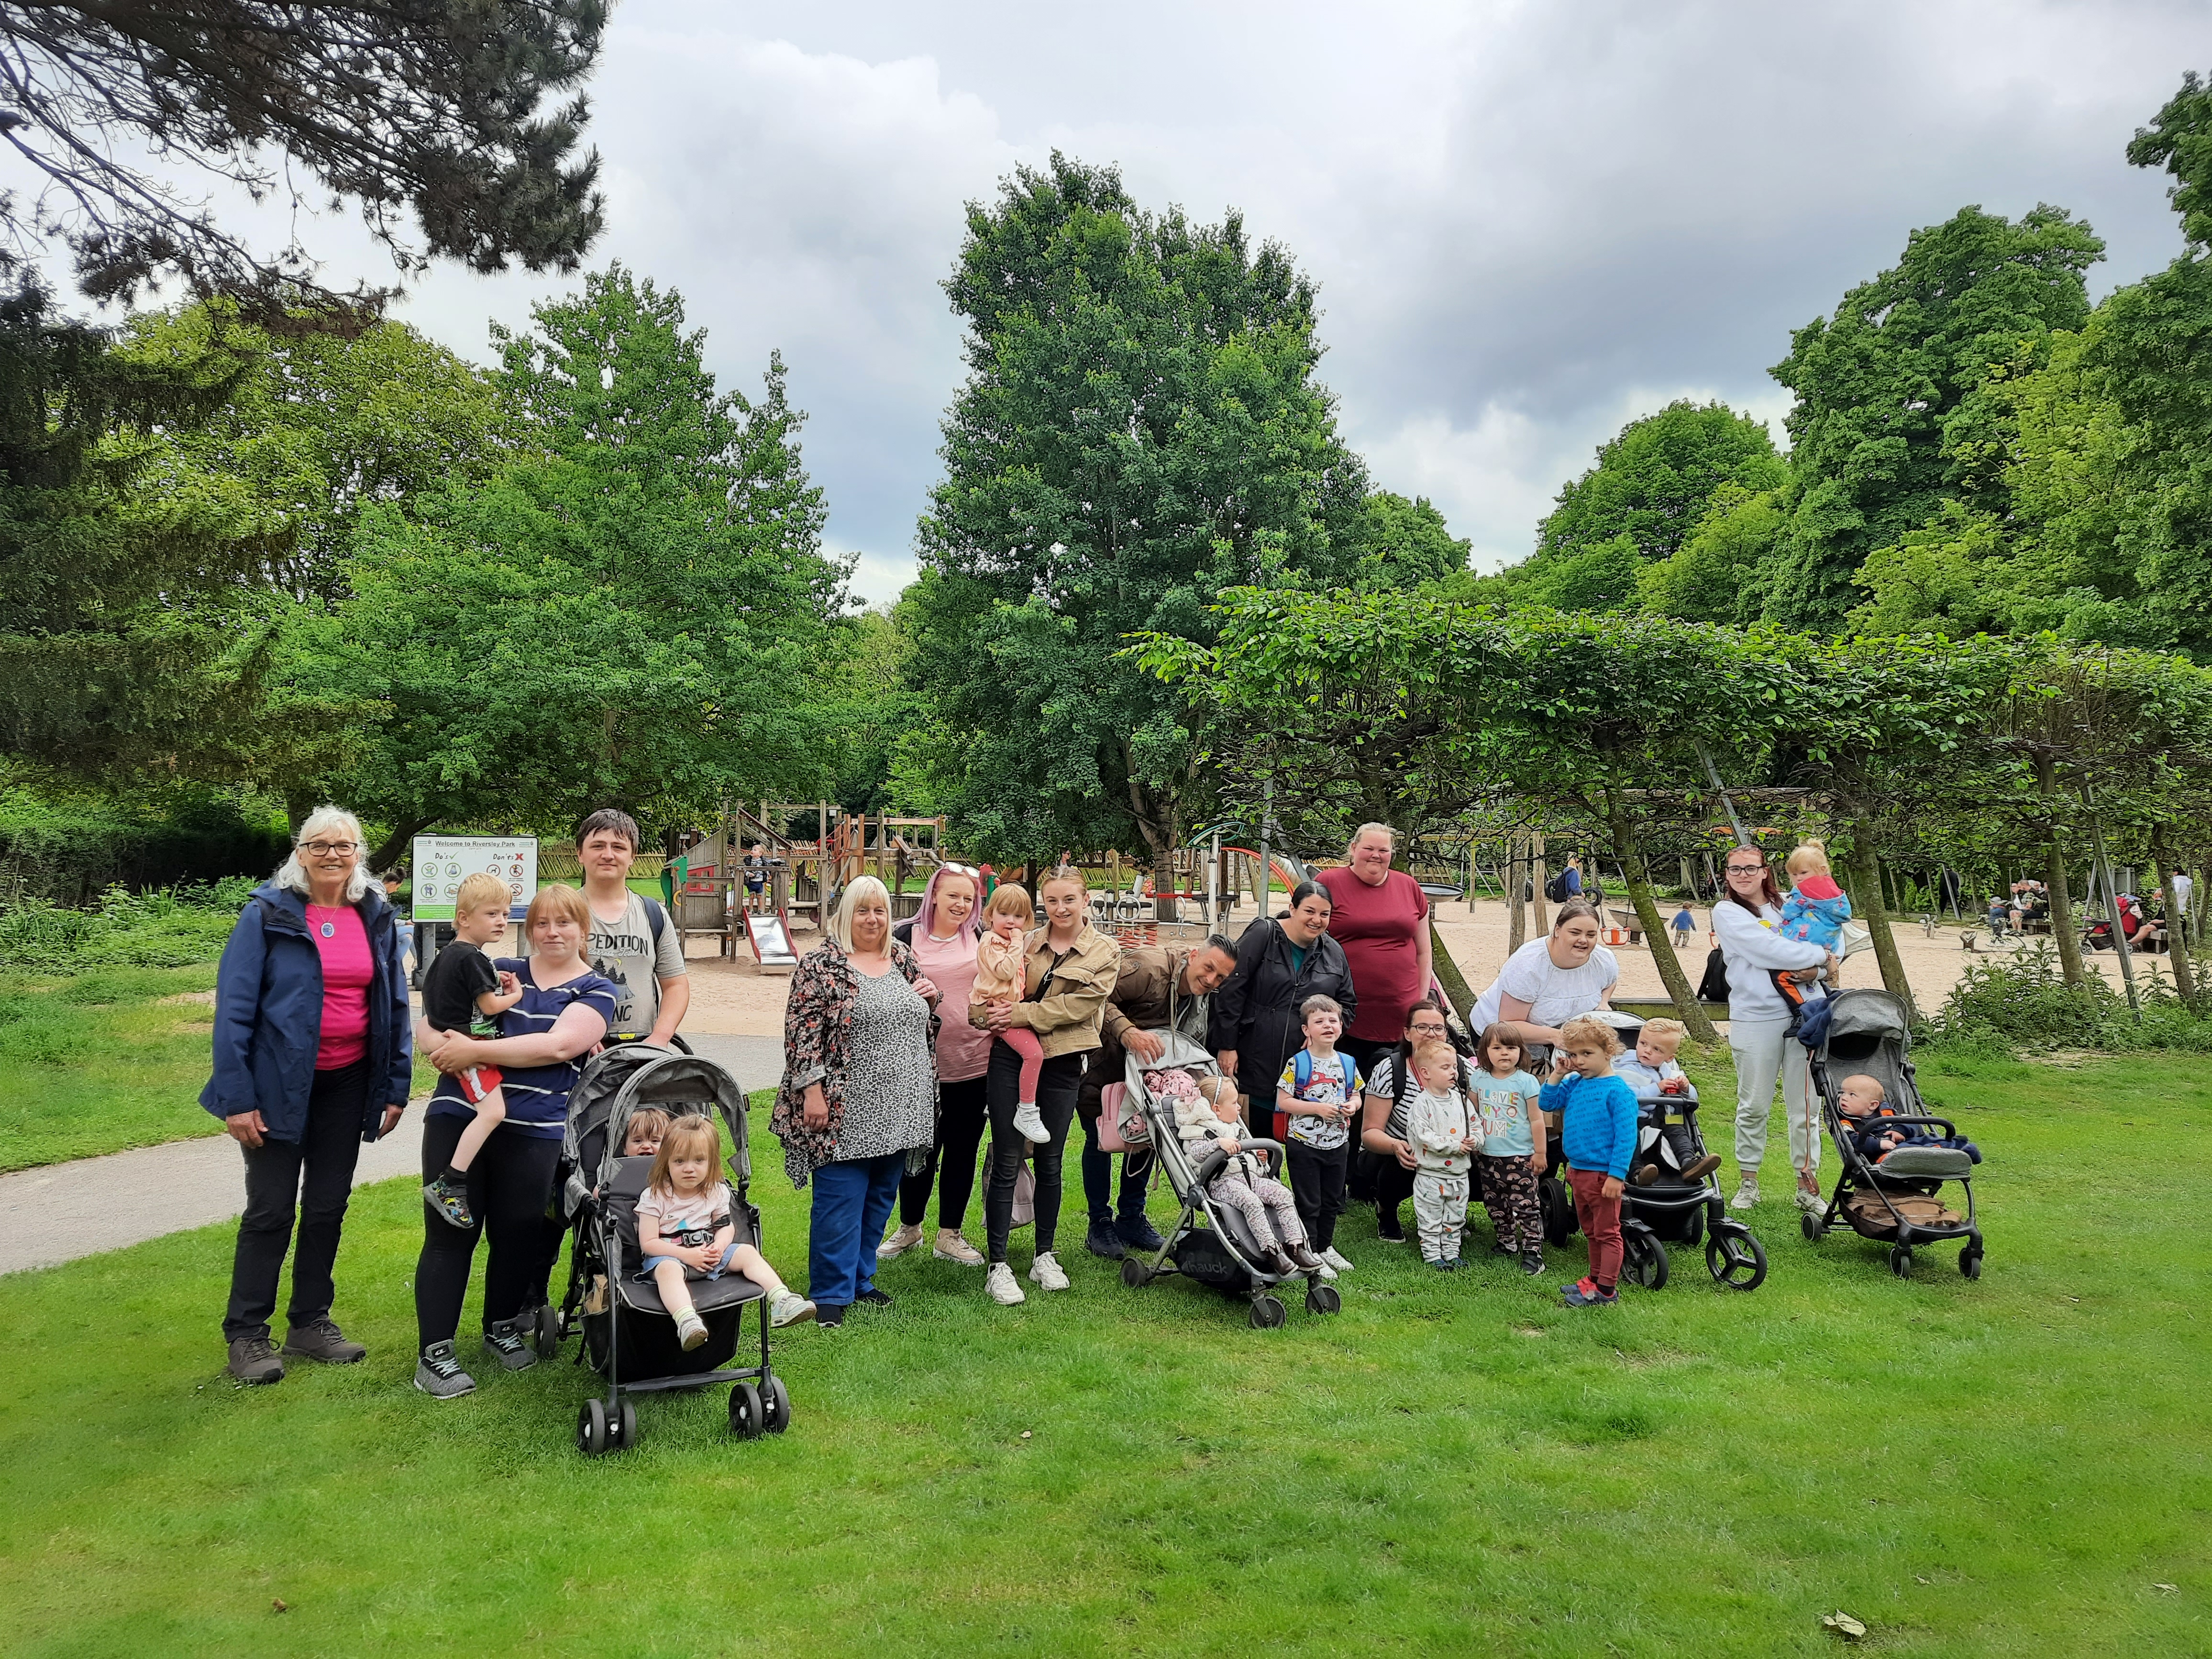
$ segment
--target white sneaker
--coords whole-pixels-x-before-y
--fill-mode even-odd
[[[786,1288],[771,1299],[769,1309],[771,1326],[779,1328],[813,1320],[817,1312],[816,1305],[811,1301]]]
[[[1826,1206],[1824,1200],[1818,1192],[1808,1192],[1800,1188],[1795,1194],[1796,1206],[1807,1214],[1818,1215],[1824,1213]]]
[[[1736,1192],[1729,1201],[1729,1208],[1746,1212],[1754,1207],[1760,1198],[1756,1176],[1747,1176],[1741,1182]]]
[[[985,1259],[983,1255],[969,1243],[958,1230],[939,1228],[933,1251],[933,1257],[969,1266],[983,1265]]]
[[[1337,1270],[1331,1267],[1323,1260],[1321,1266],[1316,1270],[1314,1276],[1322,1282],[1334,1282],[1338,1276]]]
[[[1032,1143],[1042,1145],[1049,1141],[1052,1135],[1043,1124],[1037,1105],[1033,1102],[1018,1103],[1012,1122],[1018,1132]]]
[[[695,1311],[688,1310],[678,1318],[678,1328],[680,1343],[685,1352],[694,1351],[704,1344],[708,1334],[703,1322]]]
[[[1043,1252],[1036,1256],[1028,1277],[1047,1291],[1059,1291],[1069,1289],[1069,1280],[1052,1252]]]
[[[1023,1304],[1026,1299],[1025,1295],[1015,1279],[1010,1266],[1003,1261],[990,1265],[986,1281],[986,1293],[1000,1305],[1011,1307]]]
[[[918,1246],[922,1241],[922,1230],[919,1224],[901,1225],[895,1232],[878,1245],[876,1255],[879,1261],[889,1261]]]
[[[1336,1274],[1352,1271],[1352,1264],[1332,1247],[1320,1253],[1322,1261]]]

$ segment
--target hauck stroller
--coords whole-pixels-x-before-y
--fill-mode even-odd
[[[1944,1140],[1958,1139],[1953,1122],[1929,1114],[1917,1088],[1904,1004],[1884,990],[1854,989],[1838,992],[1809,1008],[1798,1033],[1808,1051],[1813,1085],[1820,1098],[1824,1124],[1838,1155],[1841,1173],[1824,1212],[1803,1218],[1804,1236],[1815,1243],[1840,1221],[1863,1237],[1890,1245],[1889,1266],[1900,1279],[1911,1275],[1914,1246],[1963,1239],[1959,1270],[1970,1281],[1979,1276],[1984,1252],[1972,1183],[1974,1156],[1960,1147],[1909,1141],[1875,1163],[1861,1153],[1854,1127],[1840,1113],[1840,1085],[1849,1076],[1865,1073],[1881,1083],[1892,1114],[1876,1120],[1884,1128],[1938,1132]],[[1965,1194],[1963,1216],[1945,1206],[1941,1191],[1946,1182],[1956,1182]]]
[[[1137,1289],[1165,1274],[1176,1273],[1249,1303],[1250,1325],[1262,1330],[1284,1325],[1287,1311],[1277,1289],[1295,1279],[1304,1280],[1306,1308],[1315,1314],[1335,1314],[1342,1306],[1336,1289],[1306,1274],[1279,1276],[1263,1265],[1262,1246],[1239,1212],[1211,1200],[1206,1185],[1221,1168],[1224,1157],[1216,1149],[1194,1166],[1182,1144],[1172,1109],[1157,1099],[1145,1085],[1143,1073],[1169,1068],[1186,1070],[1196,1081],[1220,1075],[1212,1055],[1191,1040],[1174,1033],[1158,1033],[1166,1046],[1159,1060],[1146,1062],[1130,1054],[1123,1085],[1108,1085],[1102,1094],[1102,1111],[1114,1114],[1117,1125],[1137,1115],[1148,1132],[1156,1168],[1164,1175],[1181,1207],[1159,1249],[1149,1258],[1133,1250],[1122,1261],[1124,1284]],[[1238,1136],[1241,1147],[1265,1157],[1270,1176],[1279,1176],[1285,1153],[1278,1140]]]
[[[763,1289],[734,1273],[691,1285],[696,1307],[708,1329],[706,1343],[686,1353],[652,1279],[639,1278],[636,1206],[645,1190],[653,1159],[621,1156],[630,1118],[641,1107],[654,1106],[675,1117],[695,1114],[717,1118],[725,1140],[737,1241],[758,1245],[760,1212],[749,1202],[750,1158],[744,1093],[726,1071],[711,1060],[641,1043],[609,1048],[592,1060],[573,1091],[564,1139],[564,1162],[571,1171],[562,1198],[573,1237],[569,1285],[552,1334],[581,1328],[579,1364],[587,1363],[607,1379],[607,1395],[586,1401],[576,1425],[576,1445],[586,1456],[636,1445],[639,1431],[634,1395],[730,1384],[730,1430],[742,1439],[786,1430],[791,1415],[787,1390],[770,1366],[768,1304]],[[735,1364],[747,1304],[757,1305],[760,1347],[757,1364]]]

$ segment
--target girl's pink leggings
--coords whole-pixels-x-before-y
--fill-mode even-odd
[[[1021,1058],[1017,1099],[1018,1103],[1032,1103],[1036,1101],[1043,1056],[1036,1033],[1026,1028],[1012,1027],[997,1033],[998,1037],[1015,1050]]]

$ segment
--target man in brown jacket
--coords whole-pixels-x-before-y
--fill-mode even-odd
[[[1116,981],[1103,1012],[1101,1048],[1092,1053],[1078,1094],[1076,1109],[1086,1132],[1080,1170],[1091,1218],[1085,1244],[1093,1254],[1110,1260],[1122,1257],[1129,1248],[1157,1251],[1162,1242],[1143,1212],[1146,1169],[1141,1157],[1125,1158],[1117,1215],[1114,1206],[1111,1157],[1099,1144],[1098,1126],[1103,1087],[1125,1079],[1127,1055],[1133,1051],[1142,1060],[1156,1059],[1164,1048],[1155,1032],[1174,1029],[1203,1047],[1206,1042],[1211,997],[1237,966],[1234,945],[1217,934],[1194,947],[1124,947]]]

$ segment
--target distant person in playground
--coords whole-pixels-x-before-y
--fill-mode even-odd
[[[1840,955],[1843,925],[1852,915],[1850,902],[1833,879],[1824,843],[1808,839],[1794,849],[1785,862],[1792,889],[1781,907],[1781,918],[1777,930],[1784,938],[1809,941]]]
[[[763,843],[756,843],[744,860],[744,870],[749,910],[758,913],[763,909],[769,869],[767,849]]]
[[[2008,918],[2008,909],[2005,900],[2002,895],[1993,893],[1989,899],[1985,917],[1985,922],[1993,941],[2002,937],[2007,928]]]
[[[1686,902],[1673,919],[1671,926],[1674,935],[1674,944],[1678,950],[1687,948],[1694,925],[1694,919],[1690,905]]]
[[[577,849],[584,876],[582,890],[592,920],[586,952],[592,970],[617,985],[617,997],[611,1036],[668,1046],[687,1012],[691,993],[679,933],[664,906],[632,890],[627,884],[641,842],[638,824],[627,813],[609,807],[592,813],[577,828]]]
[[[362,825],[349,812],[325,805],[301,823],[294,848],[270,881],[255,890],[224,947],[216,979],[212,1075],[199,1100],[241,1146],[246,1186],[223,1328],[230,1377],[243,1384],[274,1383],[284,1376],[283,1360],[270,1340],[281,1273],[297,1228],[284,1355],[347,1364],[363,1358],[365,1347],[345,1338],[331,1319],[333,1272],[361,1146],[396,1127],[409,1094],[411,1065],[408,996],[393,910],[364,867]]]
[[[984,932],[977,945],[975,975],[969,999],[971,1024],[986,1024],[994,1007],[1005,1010],[1021,999],[1029,929],[1034,914],[1027,890],[1011,882],[998,888],[984,908]],[[998,1030],[999,1038],[1014,1050],[1020,1060],[1013,1127],[1032,1144],[1051,1139],[1038,1109],[1037,1095],[1044,1057],[1038,1035],[1030,1030],[1012,1026]]]
[[[702,1346],[708,1334],[687,1282],[690,1279],[716,1279],[732,1269],[767,1291],[770,1323],[779,1328],[814,1318],[816,1304],[790,1290],[756,1246],[734,1241],[735,1218],[732,1190],[721,1178],[718,1127],[709,1117],[689,1114],[670,1123],[657,1152],[646,1189],[636,1207],[641,1275],[653,1281],[665,1309],[676,1321],[679,1342],[687,1352]]]
[[[463,879],[455,901],[454,939],[437,953],[422,987],[422,1018],[428,1026],[441,1034],[497,1035],[491,1022],[521,1000],[521,985],[515,974],[496,970],[482,947],[505,939],[510,896],[507,884],[494,874],[476,871]],[[466,1174],[487,1139],[506,1117],[507,1107],[498,1069],[485,1066],[459,1073],[457,1079],[461,1096],[476,1115],[459,1138],[444,1170],[423,1188],[423,1197],[432,1212],[452,1225],[466,1231],[476,1224],[466,1196]]]

